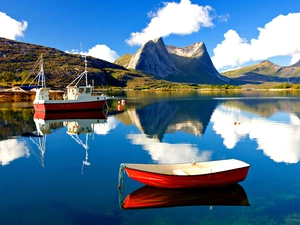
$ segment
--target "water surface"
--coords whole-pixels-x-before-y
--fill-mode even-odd
[[[250,91],[245,93],[233,92],[202,93],[190,92],[177,93],[165,92],[159,93],[141,92],[115,93],[115,98],[108,102],[109,108],[104,111],[107,118],[98,113],[76,119],[76,115],[63,115],[65,119],[60,119],[55,116],[46,120],[35,118],[32,103],[0,103],[0,179],[1,202],[0,224],[144,224],[300,224],[300,181],[299,177],[300,137],[300,95],[296,92],[256,92]],[[185,192],[166,192],[159,190],[148,189],[124,176],[124,189],[120,192],[118,185],[119,167],[121,163],[181,163],[224,159],[235,158],[251,164],[246,180],[232,187]],[[126,210],[119,206],[128,195],[134,192],[154,199],[158,197],[166,199],[170,204],[154,208]],[[122,98],[126,101],[126,105],[121,105]]]

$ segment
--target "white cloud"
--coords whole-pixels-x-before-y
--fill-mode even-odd
[[[100,59],[105,60],[109,62],[114,62],[117,58],[118,60],[119,56],[115,51],[110,49],[108,46],[104,45],[97,44],[97,45],[93,47],[87,52],[79,52],[78,50],[74,50],[74,49],[70,51],[66,50],[68,51],[65,52],[75,54],[80,54],[94,57]]]
[[[292,58],[290,63],[291,65],[297,63],[300,59],[300,51],[299,53],[294,54],[293,53]]]
[[[300,150],[298,147],[300,144],[300,139],[298,138],[300,134],[300,126],[299,128],[300,120],[295,114],[283,114],[288,118],[287,121],[282,121],[283,113],[279,114],[276,121],[276,114],[272,115],[272,120],[258,117],[253,115],[245,114],[233,107],[219,106],[214,112],[211,118],[211,122],[213,122],[213,128],[224,140],[224,145],[229,149],[233,149],[242,138],[248,137],[251,139],[256,140],[258,146],[257,148],[263,151],[265,155],[270,157],[274,162],[298,163],[300,156]]]
[[[15,40],[17,36],[22,37],[24,36],[24,32],[27,28],[28,23],[25,21],[19,22],[2,12],[0,12],[0,37],[6,38],[14,40]]]
[[[107,135],[110,131],[114,129],[118,126],[119,122],[115,117],[108,117],[106,121],[107,122],[99,123],[95,123],[94,126],[94,130],[96,134],[101,135]]]
[[[165,3],[163,8],[159,9],[156,13],[152,12],[147,15],[153,17],[147,27],[140,32],[131,33],[130,39],[125,40],[130,46],[137,45],[141,45],[150,40],[155,39],[159,37],[165,37],[171,34],[184,35],[190,34],[194,32],[198,32],[201,27],[213,27],[212,18],[209,14],[212,9],[210,6],[200,6],[196,4],[192,4],[190,0],[181,0],[180,3],[171,2]]]
[[[119,56],[116,52],[112,50],[108,47],[105,45],[101,45],[97,44],[97,45],[90,49],[87,54],[96,58],[102,59],[110,62],[114,62]]]
[[[293,61],[298,61],[294,58],[300,53],[300,33],[297,29],[300,22],[300,13],[291,13],[285,16],[280,15],[272,20],[272,21],[266,24],[264,28],[258,28],[259,32],[257,39],[253,39],[249,42],[241,37],[235,30],[230,30],[224,34],[224,39],[220,45],[219,43],[213,51],[214,55],[212,59],[214,66],[218,69],[228,66],[236,67],[250,61],[263,60],[276,56],[292,56],[294,57]]]
[[[18,158],[25,157],[29,157],[30,155],[28,147],[27,148],[24,142],[17,142],[19,141],[15,139],[12,139],[8,140],[0,141],[0,164],[5,165],[7,165],[12,161]]]
[[[190,144],[175,144],[163,143],[155,139],[148,138],[145,134],[130,134],[126,137],[131,140],[133,144],[138,145],[143,145],[144,150],[148,151],[149,155],[151,156],[152,160],[156,161],[159,163],[184,163],[196,161],[209,161],[211,158],[212,152],[207,150],[200,153],[199,152],[198,148]]]

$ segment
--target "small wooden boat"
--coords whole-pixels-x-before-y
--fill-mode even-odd
[[[127,195],[123,201],[122,196],[119,196],[120,203],[120,207],[125,210],[130,209],[138,209],[161,208],[167,207],[190,206],[250,206],[246,193],[244,189],[241,185],[238,184],[228,185],[229,186],[211,188],[191,189],[169,189],[152,187],[148,186],[144,186]]]
[[[124,170],[130,178],[149,186],[164,188],[192,188],[215,187],[238,183],[244,180],[247,176],[250,165],[242,161],[234,159],[226,159],[228,160],[223,160],[203,162],[196,162],[185,164],[138,164],[122,163],[119,170]]]

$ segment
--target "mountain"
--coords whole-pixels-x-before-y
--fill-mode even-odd
[[[156,77],[171,81],[182,82],[189,82],[203,84],[223,84],[229,82],[228,78],[221,75],[214,67],[209,55],[203,42],[196,43],[186,47],[181,48],[165,45],[161,37],[157,39],[148,41],[130,58],[128,55],[124,55],[114,62],[125,67],[142,71],[146,73],[151,74]],[[128,63],[129,57],[130,61]]]
[[[229,79],[223,76],[216,70],[214,66],[203,42],[198,42],[186,47],[180,48],[173,46],[166,46],[169,53],[173,59],[179,70],[181,76],[176,76],[178,77],[173,76],[170,80],[178,81],[202,83],[212,83],[217,84],[229,82]]]
[[[54,88],[62,88],[69,84],[77,76],[84,71],[84,58],[78,54],[69,54],[54,48],[21,42],[16,41],[4,38],[0,38],[0,82],[8,84],[21,84],[24,80],[31,72],[34,67],[34,65],[42,53],[43,57],[43,63],[47,86]],[[96,87],[123,87],[130,88],[157,87],[168,86],[168,83],[154,78],[155,77],[136,71],[128,70],[122,66],[99,59],[88,56],[87,58],[88,74],[88,81],[91,85],[93,82]],[[37,74],[33,74],[31,78],[28,79],[29,83]]]
[[[154,40],[149,41],[142,46],[132,57],[127,67],[128,68],[136,70],[140,70],[146,73],[151,74],[160,78],[166,79],[170,75],[175,75],[179,73],[174,62],[168,53],[162,38],[159,38]]]
[[[267,60],[265,60],[259,63],[234,70],[223,72],[222,75],[226,76],[235,82],[245,83],[260,84],[268,82],[283,82],[296,83],[300,83],[300,61],[290,66],[280,66],[273,63]]]

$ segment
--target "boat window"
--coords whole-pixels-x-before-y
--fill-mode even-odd
[[[86,88],[86,93],[90,93],[91,89],[90,88]]]
[[[84,92],[84,88],[79,88],[79,93],[83,93]]]

